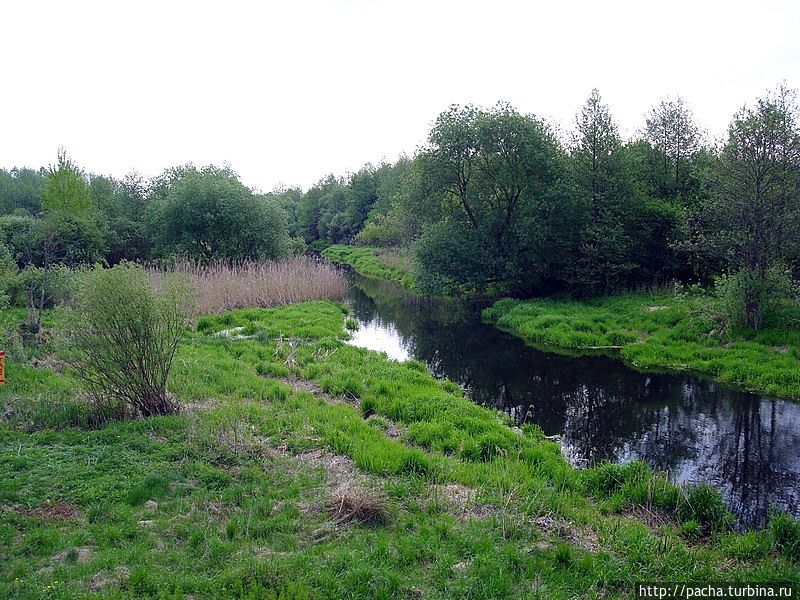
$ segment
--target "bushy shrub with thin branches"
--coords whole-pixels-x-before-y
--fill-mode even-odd
[[[144,269],[128,262],[109,269],[97,267],[83,273],[76,287],[68,336],[72,350],[71,361],[76,376],[85,383],[93,399],[101,409],[119,408],[120,402],[128,414],[146,416],[176,412],[179,404],[167,393],[167,382],[177,346],[193,311],[193,295],[188,284],[178,276],[164,276],[153,286]]]

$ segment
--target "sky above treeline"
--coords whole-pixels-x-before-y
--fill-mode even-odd
[[[49,165],[61,146],[87,171],[121,177],[133,169],[149,177],[174,164],[230,163],[246,184],[266,192],[279,185],[308,187],[327,173],[343,174],[369,162],[392,161],[422,144],[436,115],[452,103],[490,105],[504,99],[521,111],[546,118],[568,135],[578,109],[596,86],[627,138],[638,132],[650,107],[661,98],[681,94],[712,141],[721,138],[734,111],[784,80],[793,88],[800,85],[800,1],[563,1],[555,2],[435,0],[294,0],[290,2],[118,1],[29,1],[4,3],[1,12],[0,167]]]

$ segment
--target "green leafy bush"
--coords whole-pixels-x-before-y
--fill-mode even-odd
[[[177,278],[161,278],[158,288],[152,287],[144,270],[128,262],[109,269],[96,268],[83,274],[75,293],[73,317],[68,336],[73,349],[71,358],[76,376],[85,383],[94,401],[102,408],[122,403],[129,412],[145,416],[175,412],[179,406],[167,393],[167,381],[177,346],[191,314],[191,296],[188,286]]]
[[[743,269],[734,274],[724,274],[715,280],[715,291],[721,301],[723,316],[728,325],[735,326],[745,325],[757,330],[761,327],[775,308],[793,294],[793,282],[787,271],[777,266],[766,271],[762,278],[756,273]]]

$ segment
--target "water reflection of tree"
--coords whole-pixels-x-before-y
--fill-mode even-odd
[[[798,431],[798,411],[796,406],[774,400],[768,400],[741,395],[737,400],[726,405],[727,413],[718,421],[720,425],[716,433],[715,444],[707,454],[715,459],[705,462],[699,472],[706,480],[713,481],[718,487],[723,488],[734,510],[747,522],[758,522],[766,513],[771,501],[781,508],[797,514],[800,483],[798,464],[800,460],[800,435]]]
[[[721,388],[712,382],[688,376],[637,373],[610,357],[567,357],[536,350],[480,321],[479,311],[460,303],[423,300],[409,295],[396,285],[357,278],[349,300],[358,318],[393,324],[411,354],[428,364],[436,376],[447,377],[469,388],[474,401],[497,407],[520,421],[527,419],[540,425],[547,434],[561,434],[563,445],[575,459],[623,461],[641,457],[654,468],[668,472],[678,481],[708,481],[720,490],[745,523],[761,521],[771,501],[797,515],[800,461],[800,405],[766,399]]]

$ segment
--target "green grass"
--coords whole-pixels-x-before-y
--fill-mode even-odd
[[[683,493],[640,463],[575,471],[536,427],[511,428],[505,415],[472,404],[452,382],[434,380],[420,362],[397,363],[371,351],[344,345],[346,308],[332,302],[314,302],[273,309],[248,309],[201,319],[179,348],[169,388],[189,407],[185,414],[92,426],[90,419],[61,422],[45,410],[22,412],[22,405],[72,406],[75,413],[91,415],[70,375],[11,362],[8,385],[0,389],[0,405],[9,410],[0,430],[0,597],[5,598],[354,598],[521,598],[630,597],[635,581],[799,581],[795,521],[780,516],[769,530],[741,534],[716,526],[721,517],[716,499],[697,496],[688,508]],[[371,489],[386,499],[388,517],[382,525],[338,524],[328,515],[325,503],[338,485],[349,482],[352,489]],[[653,530],[628,514],[639,504],[673,517],[673,523]],[[249,339],[231,340],[213,334],[232,327],[244,327]],[[448,498],[451,490],[470,491],[474,505],[462,506]],[[324,448],[333,462],[309,460]]]
[[[526,301],[502,300],[483,312],[486,320],[534,345],[583,352],[599,350],[618,350],[625,363],[646,369],[691,370],[726,384],[779,397],[800,401],[800,310],[788,308],[772,317],[772,325],[756,331],[744,328],[720,333],[708,307],[716,300],[707,295],[630,294],[583,301],[560,299],[546,299]]]
[[[334,262],[351,265],[356,272],[365,276],[397,282],[410,291],[414,291],[411,269],[407,259],[401,252],[395,249],[386,249],[370,247],[341,245],[328,246],[322,253],[322,256]]]

